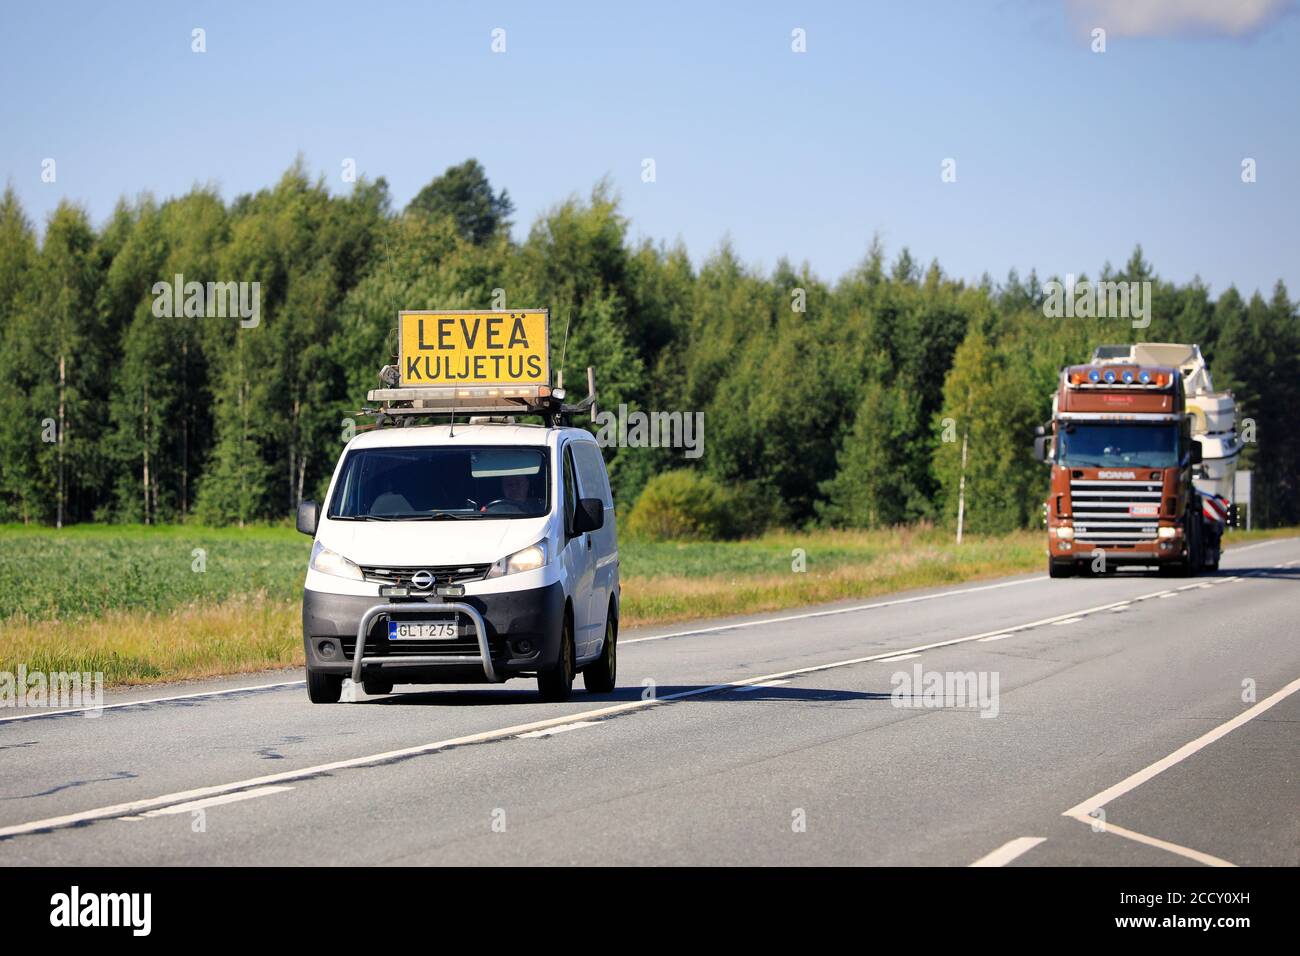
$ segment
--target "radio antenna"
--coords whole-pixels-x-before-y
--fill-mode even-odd
[[[562,346],[561,360],[558,371],[558,379],[555,387],[559,388],[563,388],[563,374],[565,357],[567,353],[567,341],[572,318],[572,311],[571,309],[567,318],[566,316],[566,323],[565,334]]]

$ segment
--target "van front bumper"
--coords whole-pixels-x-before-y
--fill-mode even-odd
[[[359,676],[381,676],[399,683],[459,683],[500,681],[547,668],[558,660],[564,609],[564,593],[560,581],[540,588],[464,596],[453,602],[431,601],[391,601],[385,598],[304,590],[303,631],[307,665],[312,671]],[[444,619],[455,612],[459,628],[455,641],[389,642],[387,622],[393,615],[405,620]],[[355,660],[359,629],[364,619],[367,623],[360,661]]]

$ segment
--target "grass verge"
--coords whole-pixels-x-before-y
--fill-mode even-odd
[[[298,600],[307,541],[288,528],[267,528],[239,531],[95,527],[63,530],[0,528],[0,671],[14,672],[21,662],[31,671],[103,672],[107,685],[142,684],[234,674],[303,664]],[[959,549],[946,531],[924,528],[865,531],[776,532],[742,542],[622,543],[624,627],[780,609],[1043,570],[1044,534],[1022,531],[997,537],[971,536]],[[1297,529],[1232,533],[1229,545],[1297,534]],[[208,571],[193,571],[193,548],[207,551]]]

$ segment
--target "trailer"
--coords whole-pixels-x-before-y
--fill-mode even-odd
[[[1039,428],[1035,454],[1051,466],[1050,491],[1046,502],[1048,566],[1051,577],[1064,577],[1083,572],[1102,572],[1124,565],[1154,566],[1164,573],[1190,575],[1218,567],[1240,443],[1235,432],[1235,404],[1230,393],[1214,391],[1207,366],[1196,345],[1141,343],[1134,345],[1098,347],[1089,363],[1062,369],[1050,424]]]

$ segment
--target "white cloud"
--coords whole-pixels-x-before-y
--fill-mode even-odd
[[[1266,28],[1291,7],[1294,0],[1066,0],[1067,8],[1077,28],[1085,31],[1097,27],[1104,28],[1109,36],[1151,37],[1184,34],[1201,34],[1245,37]]]

